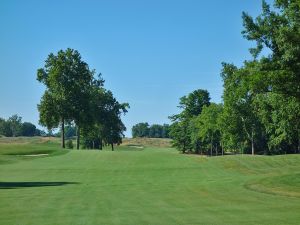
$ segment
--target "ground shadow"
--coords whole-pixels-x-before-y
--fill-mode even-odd
[[[77,182],[0,182],[0,189],[10,189],[23,188],[40,187],[61,186],[63,186],[71,184],[80,184]]]

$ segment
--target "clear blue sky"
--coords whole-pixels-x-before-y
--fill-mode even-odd
[[[179,98],[196,89],[207,89],[210,93],[213,102],[221,102],[222,89],[222,81],[220,77],[221,61],[232,62],[238,65],[250,57],[248,49],[252,45],[241,36],[242,22],[241,17],[242,11],[246,11],[253,15],[257,15],[261,8],[261,0],[194,0],[137,0],[70,1],[24,1],[2,0],[0,4],[0,117],[7,118],[13,114],[17,114],[23,117],[23,121],[27,121],[38,124],[38,115],[37,106],[45,88],[36,81],[36,70],[44,65],[44,61],[50,52],[56,53],[59,49],[73,48],[78,50],[86,62],[93,68],[102,73],[106,81],[105,86],[112,91],[120,102],[128,102],[131,107],[128,113],[123,119],[128,130],[125,135],[131,136],[131,126],[139,122],[160,123],[169,123],[168,116],[178,112],[177,106]]]

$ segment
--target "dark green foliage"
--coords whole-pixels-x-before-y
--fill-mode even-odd
[[[201,114],[204,106],[210,106],[210,97],[208,91],[200,89],[194,91],[188,95],[180,98],[179,106],[178,107],[182,109],[182,112],[178,114],[169,117],[173,123],[170,127],[170,136],[173,140],[173,146],[175,147],[184,153],[188,151],[189,152],[193,151],[198,153],[199,147],[200,142],[198,138],[195,139],[193,122],[195,117]]]
[[[31,123],[27,122],[24,122],[21,127],[21,136],[35,136],[37,134],[37,130],[35,125]]]
[[[122,143],[122,137],[125,137],[124,136],[123,132],[127,130],[121,119],[121,115],[127,113],[127,109],[129,108],[129,104],[125,103],[121,104],[115,99],[110,91],[108,91],[107,94],[107,104],[105,108],[105,114],[104,120],[105,120],[102,127],[102,133],[104,142],[111,145],[113,151],[114,149],[114,144],[118,144],[118,145]]]
[[[71,125],[67,125],[65,128],[65,134],[66,138],[70,138],[76,136],[76,127]]]
[[[92,87],[92,97],[90,103],[90,112],[89,117],[90,121],[87,121],[82,128],[83,139],[81,142],[84,148],[93,149],[102,149],[102,145],[105,144],[111,145],[113,151],[114,147],[114,144],[120,144],[122,141],[123,133],[126,129],[126,128],[121,119],[121,115],[126,113],[129,107],[129,103],[119,103],[114,97],[111,91],[108,91],[103,88],[103,82],[100,82],[100,80],[94,80]]]
[[[202,108],[210,104],[210,98],[209,94],[207,90],[206,90],[199,89],[194,91],[187,96],[184,96],[180,98],[179,107],[183,109],[182,115],[180,116],[187,118],[191,118],[191,117],[199,115],[202,111]]]
[[[13,115],[6,120],[2,118],[0,118],[0,135],[2,135],[8,137],[27,136],[40,136],[45,133],[44,132],[38,129],[37,129],[35,125],[29,122],[26,122],[22,123],[22,118],[17,115]]]
[[[9,117],[7,121],[8,124],[10,128],[11,132],[11,133],[13,137],[20,136],[21,132],[22,122],[21,123],[22,118],[17,115],[12,115],[14,116]]]
[[[55,55],[51,53],[45,62],[45,67],[37,70],[37,80],[46,86],[46,90],[38,107],[40,114],[40,123],[50,129],[58,127],[61,123],[62,139],[62,146],[64,149],[64,125],[65,121],[75,121],[77,126],[81,126],[85,119],[85,114],[87,116],[90,93],[89,89],[94,75],[94,71],[90,71],[88,65],[82,60],[78,51],[69,48],[65,51],[61,50]]]
[[[12,131],[10,127],[10,124],[4,119],[1,118],[0,121],[0,135],[3,135],[7,137],[12,137]]]
[[[170,129],[168,124],[158,125],[160,124],[154,124],[150,126],[148,123],[138,123],[132,127],[132,134],[133,138],[138,137],[160,138],[169,138],[169,131]]]
[[[71,124],[67,124],[65,127],[65,135],[66,139],[68,139],[76,136],[76,128],[75,126]],[[61,135],[61,131],[60,131],[56,133],[55,136],[60,137]]]
[[[35,131],[35,135],[33,136],[45,136],[46,133],[43,131],[39,129],[36,129]]]
[[[249,49],[254,58],[247,61],[239,68],[232,64],[223,63],[221,76],[224,82],[223,105],[209,104],[209,95],[204,91],[196,91],[180,99],[180,106],[183,110],[180,114],[170,117],[174,123],[171,126],[171,135],[174,140],[174,146],[184,152],[191,149],[197,153],[208,152],[218,154],[224,150],[232,152],[258,154],[300,153],[300,64],[300,1],[275,0],[273,8],[263,0],[261,15],[254,19],[246,13],[243,13],[244,30],[243,34],[246,39],[257,42],[256,48]],[[265,47],[270,51],[268,56],[258,57]]]
[[[249,40],[258,42],[256,48],[250,50],[254,57],[253,60],[245,62],[241,69],[229,64],[224,64],[222,76],[224,81],[224,134],[227,138],[223,140],[234,149],[239,149],[248,152],[251,147],[253,152],[267,154],[290,153],[300,152],[300,128],[299,124],[300,82],[299,70],[300,50],[300,8],[299,1],[284,1],[276,0],[273,8],[264,1],[262,7],[262,13],[255,19],[243,12],[244,31],[242,35]],[[268,57],[264,56],[258,59],[259,54],[263,48],[267,48],[271,51]]]
[[[112,145],[115,143],[120,144],[125,127],[121,120],[121,114],[127,112],[128,104],[120,104],[113,96],[111,92],[103,89],[104,81],[99,73],[97,80],[94,76],[95,71],[89,69],[88,64],[82,60],[78,51],[71,49],[65,51],[61,50],[55,55],[51,53],[45,62],[44,68],[39,69],[37,73],[37,80],[41,82],[46,86],[46,90],[38,107],[40,114],[40,123],[50,129],[56,128],[61,125],[62,148],[64,144],[65,137],[74,136],[76,131],[77,143],[76,145],[78,150],[80,143],[83,143],[83,147],[88,148],[102,147],[102,142],[108,143]],[[69,126],[65,129],[65,123],[70,124],[75,123],[76,127]],[[80,141],[81,134],[83,134],[83,140]]]
[[[68,139],[66,143],[66,148],[71,149],[73,149],[74,145],[73,147],[73,141],[70,139]]]
[[[256,79],[255,86],[261,79],[268,86],[264,88],[270,89],[274,92],[285,95],[294,97],[300,102],[300,78],[299,74],[300,68],[300,16],[300,2],[295,0],[288,1],[284,0],[275,0],[274,6],[273,8],[264,1],[263,2],[262,13],[255,19],[246,13],[243,13],[243,17],[244,29],[243,33],[244,37],[251,41],[255,41],[258,46],[251,51],[256,53],[255,57],[264,47],[269,49],[271,53],[267,58],[263,57],[260,61],[260,72],[256,74],[259,79]]]
[[[198,115],[193,122],[195,127],[194,134],[194,138],[196,141],[193,146],[200,148],[201,153],[204,152],[209,153],[209,155],[217,155],[221,153],[222,147],[221,140],[222,126],[220,123],[220,119],[223,110],[223,106],[213,103],[208,106],[204,106],[201,114]]]
[[[179,122],[178,121],[174,122],[170,127],[170,136],[173,140],[172,143],[174,147],[175,147],[183,153],[185,153],[192,150],[193,148],[191,138],[192,133],[190,129],[189,122],[188,120],[184,120]]]
[[[46,90],[44,94],[41,99],[40,103],[38,106],[38,110],[40,114],[40,118],[39,122],[48,129],[48,130],[59,126],[59,122],[60,118],[59,114],[57,110],[57,106],[55,102],[54,96],[50,92]]]
[[[162,126],[157,124],[153,124],[149,129],[149,137],[158,138],[160,138],[162,135]]]
[[[254,103],[257,110],[258,117],[260,118],[261,122],[264,127],[266,134],[268,147],[270,153],[282,154],[285,153],[300,153],[300,148],[299,144],[300,136],[300,104],[294,96],[286,97],[282,96],[284,95],[273,93],[266,93],[257,95]]]
[[[149,127],[149,137],[152,138],[169,138],[169,125],[167,124],[160,125],[158,124],[154,124]]]
[[[146,123],[139,123],[133,126],[132,129],[132,134],[133,138],[138,137],[149,137],[149,125],[146,121]]]

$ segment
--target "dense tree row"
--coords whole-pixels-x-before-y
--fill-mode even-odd
[[[114,98],[112,93],[104,88],[104,81],[100,74],[95,79],[95,70],[90,70],[87,63],[82,60],[78,51],[71,49],[65,51],[61,50],[55,55],[51,53],[45,62],[44,68],[39,69],[37,73],[37,80],[46,86],[45,92],[38,107],[40,114],[40,123],[50,129],[56,128],[60,126],[61,129],[62,147],[65,148],[65,124],[69,124],[73,123],[76,125],[77,149],[79,149],[80,143],[86,148],[102,148],[102,143],[111,145],[113,150],[113,144],[120,144],[123,133],[126,129],[121,120],[121,114],[126,113],[129,106],[127,103],[121,104]],[[80,138],[82,135],[82,141]]]
[[[158,124],[154,124],[150,126],[147,122],[145,123],[139,123],[133,126],[132,129],[132,136],[133,138],[140,137],[159,138],[169,138],[169,125],[167,124],[160,125]]]
[[[42,130],[37,129],[35,125],[29,122],[22,122],[22,118],[17,115],[13,115],[6,120],[2,118],[0,118],[0,135],[2,135],[8,137],[27,136],[38,136],[45,135],[45,132],[41,131]]]
[[[261,14],[255,19],[243,12],[243,21],[245,29],[242,33],[246,39],[256,42],[256,47],[249,50],[254,58],[247,61],[239,68],[232,64],[224,63],[221,75],[224,83],[223,104],[210,103],[208,93],[202,90],[198,90],[181,99],[179,107],[183,109],[181,113],[170,117],[173,122],[170,133],[174,141],[174,145],[183,152],[191,152],[213,154],[219,154],[225,151],[257,154],[269,154],[300,153],[300,30],[300,1],[276,0],[273,8],[264,1]],[[270,52],[267,56],[260,56],[261,51],[265,48]]]

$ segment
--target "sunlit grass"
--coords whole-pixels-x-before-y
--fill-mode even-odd
[[[8,225],[13,224],[31,225],[40,224],[92,224],[210,224],[299,224],[300,218],[299,178],[300,160],[300,155],[268,156],[245,156],[203,157],[179,154],[175,149],[150,147],[138,148],[127,146],[119,146],[113,153],[108,146],[103,151],[95,150],[73,150],[69,151],[61,150],[57,141],[46,141],[41,143],[30,140],[23,145],[11,143],[7,145],[0,142],[0,160],[13,160],[9,163],[0,163],[0,224]],[[39,157],[22,157],[19,153],[26,154],[49,152],[54,151],[47,156]],[[67,154],[57,155],[62,152]]]

